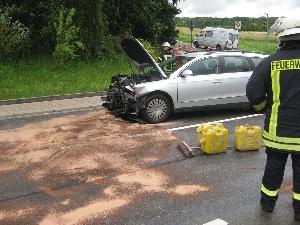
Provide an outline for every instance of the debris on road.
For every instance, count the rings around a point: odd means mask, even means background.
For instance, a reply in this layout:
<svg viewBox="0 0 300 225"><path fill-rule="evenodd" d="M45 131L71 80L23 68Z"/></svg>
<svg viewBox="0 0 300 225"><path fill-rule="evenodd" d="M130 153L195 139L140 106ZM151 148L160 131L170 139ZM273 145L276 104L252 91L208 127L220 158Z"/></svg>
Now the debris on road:
<svg viewBox="0 0 300 225"><path fill-rule="evenodd" d="M191 158L195 156L193 151L191 147L184 141L182 143L178 143L177 145L177 149L187 158ZM198 147L199 149L201 148L199 147Z"/></svg>
<svg viewBox="0 0 300 225"><path fill-rule="evenodd" d="M174 160L178 159L178 153L174 147L176 138L171 132L156 125L145 124L145 125L131 123L117 118L105 111L99 111L76 116L69 116L31 124L15 129L0 132L0 180L2 187L0 194L0 221L6 224L23 222L27 224L38 224L32 220L39 218L39 224L81 224L94 219L103 220L127 206L143 200L149 194L167 195L173 197L189 196L208 192L211 188L204 184L187 184L177 181L179 174L168 174L162 166L164 162L170 162L170 156ZM21 212L23 208L33 208L36 210ZM9 212L20 212L20 216ZM14 188L17 182L19 187ZM45 200L35 200L40 198Z"/></svg>

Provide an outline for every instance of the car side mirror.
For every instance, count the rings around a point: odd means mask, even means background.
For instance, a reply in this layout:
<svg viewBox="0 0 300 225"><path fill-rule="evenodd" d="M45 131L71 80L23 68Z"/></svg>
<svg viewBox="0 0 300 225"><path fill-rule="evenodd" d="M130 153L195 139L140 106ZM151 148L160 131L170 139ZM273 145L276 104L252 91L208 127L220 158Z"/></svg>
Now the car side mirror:
<svg viewBox="0 0 300 225"><path fill-rule="evenodd" d="M180 76L183 77L189 76L193 75L193 74L192 70L186 69L188 70L184 70L181 74Z"/></svg>

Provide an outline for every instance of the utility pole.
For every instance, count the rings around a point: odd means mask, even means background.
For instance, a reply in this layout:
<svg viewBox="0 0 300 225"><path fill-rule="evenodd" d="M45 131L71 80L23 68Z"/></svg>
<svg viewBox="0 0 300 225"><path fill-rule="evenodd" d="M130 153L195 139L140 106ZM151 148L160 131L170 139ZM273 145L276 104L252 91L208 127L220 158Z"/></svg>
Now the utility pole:
<svg viewBox="0 0 300 225"><path fill-rule="evenodd" d="M191 44L190 42L191 45L191 49L193 45L193 35L192 35L194 27L193 21L191 19L190 24L190 32L191 30L190 40Z"/></svg>
<svg viewBox="0 0 300 225"><path fill-rule="evenodd" d="M268 45L268 41L269 27L269 14L268 13L264 13L266 16L266 21L267 19L266 23L267 21L266 26L266 32L267 30L266 37L266 49L268 54L269 52Z"/></svg>

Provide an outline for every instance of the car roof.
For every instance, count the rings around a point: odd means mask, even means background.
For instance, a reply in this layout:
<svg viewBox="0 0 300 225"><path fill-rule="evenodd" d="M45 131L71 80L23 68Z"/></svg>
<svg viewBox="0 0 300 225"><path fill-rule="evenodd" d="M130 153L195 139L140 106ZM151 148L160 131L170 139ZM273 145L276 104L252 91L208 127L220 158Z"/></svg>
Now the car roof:
<svg viewBox="0 0 300 225"><path fill-rule="evenodd" d="M218 56L222 55L229 56L238 56L253 57L264 58L268 56L268 55L262 53L250 52L238 51L234 51L230 50L232 51L208 51L192 52L184 54L184 56L189 57L195 57L212 56Z"/></svg>
<svg viewBox="0 0 300 225"><path fill-rule="evenodd" d="M209 31L219 30L224 31L232 31L238 33L238 30L234 29L230 29L219 27L206 27L202 30Z"/></svg>

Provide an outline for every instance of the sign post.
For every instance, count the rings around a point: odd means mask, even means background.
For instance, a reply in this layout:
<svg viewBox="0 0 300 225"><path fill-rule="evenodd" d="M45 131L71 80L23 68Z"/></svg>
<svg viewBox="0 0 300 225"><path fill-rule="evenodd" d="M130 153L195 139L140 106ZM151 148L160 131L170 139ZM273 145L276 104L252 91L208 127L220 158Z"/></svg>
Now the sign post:
<svg viewBox="0 0 300 225"><path fill-rule="evenodd" d="M265 13L267 22L266 33L267 31L266 36L266 50L268 54L269 51L268 45L268 41L269 27L269 14L267 13Z"/></svg>
<svg viewBox="0 0 300 225"><path fill-rule="evenodd" d="M190 41L191 39L191 46L192 48L193 38L192 33L194 28L194 24L192 20L191 19L190 24L191 37Z"/></svg>

